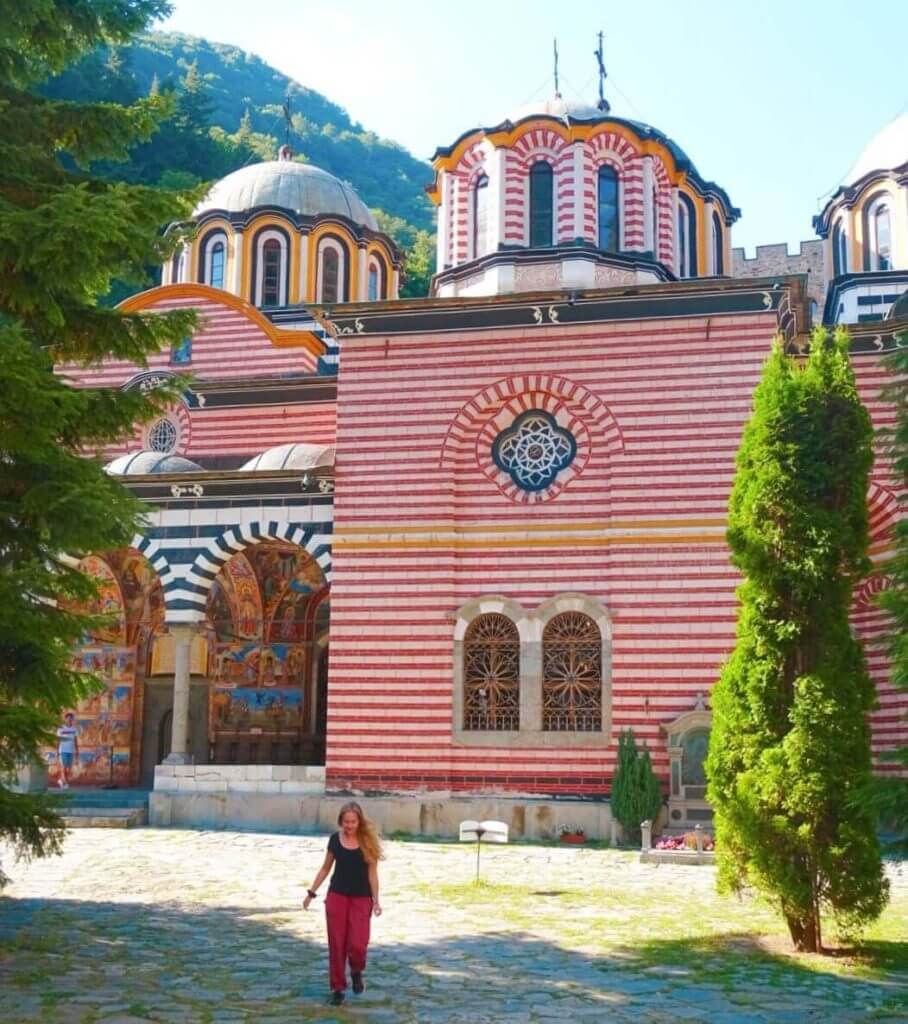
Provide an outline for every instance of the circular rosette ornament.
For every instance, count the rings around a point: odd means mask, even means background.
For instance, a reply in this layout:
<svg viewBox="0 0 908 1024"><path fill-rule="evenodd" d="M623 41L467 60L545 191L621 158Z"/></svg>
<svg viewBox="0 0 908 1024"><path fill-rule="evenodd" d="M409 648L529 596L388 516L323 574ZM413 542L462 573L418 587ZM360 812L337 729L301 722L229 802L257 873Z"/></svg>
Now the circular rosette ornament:
<svg viewBox="0 0 908 1024"><path fill-rule="evenodd" d="M527 492L540 492L550 487L560 472L570 466L577 453L577 443L572 433L560 426L552 415L542 410L532 409L518 416L511 426L501 431L492 443L492 456L497 466L508 473L516 486Z"/></svg>

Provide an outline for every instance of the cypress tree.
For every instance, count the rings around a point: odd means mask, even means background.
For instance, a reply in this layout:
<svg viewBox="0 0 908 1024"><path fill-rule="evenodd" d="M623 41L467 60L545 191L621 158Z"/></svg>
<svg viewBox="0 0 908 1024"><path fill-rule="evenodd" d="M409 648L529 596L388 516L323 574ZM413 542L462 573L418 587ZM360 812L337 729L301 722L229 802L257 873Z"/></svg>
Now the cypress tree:
<svg viewBox="0 0 908 1024"><path fill-rule="evenodd" d="M626 839L635 845L641 842L641 822L648 820L654 820L658 814L662 804L662 795L658 779L653 771L648 751L638 751L633 730L628 728L619 735L617 766L611 789L610 804L612 815L621 825Z"/></svg>
<svg viewBox="0 0 908 1024"><path fill-rule="evenodd" d="M0 170L0 642L0 833L20 855L42 855L59 850L62 822L47 796L14 793L9 781L21 764L37 757L41 746L53 742L61 710L75 704L98 681L71 668L71 651L91 621L71 610L92 597L92 583L72 567L72 557L127 545L140 523L141 507L119 483L105 474L101 460L85 456L131 433L134 422L148 419L174 397L172 388L154 392L75 389L53 368L62 364L95 365L107 356L143 363L149 354L179 341L195 322L191 313L126 314L99 303L114 279L143 280L145 265L161 265L179 240L162 236L160 226L188 217L195 197L99 179L88 170L94 160L124 159L133 143L148 138L169 109L165 97L146 97L129 106L67 102L38 95L39 83L96 47L121 43L169 9L163 0L19 0L0 14L0 137L5 141Z"/></svg>
<svg viewBox="0 0 908 1024"><path fill-rule="evenodd" d="M901 504L902 516L895 528L895 553L884 569L891 584L880 594L880 604L890 615L885 644L890 658L892 683L899 689L908 690L908 517L904 515L908 486L908 331L899 335L897 349L885 362L894 378L884 390L883 397L894 404L896 413L894 426L883 434L882 439L890 459L893 474L901 484ZM869 799L886 827L895 829L897 833L895 845L901 853L908 853L908 777L877 777L864 796ZM903 769L908 769L908 745L903 745L891 752L887 759L896 763Z"/></svg>
<svg viewBox="0 0 908 1024"><path fill-rule="evenodd" d="M707 766L708 797L714 807L720 887L727 890L752 884L778 906L798 950L822 950L821 911L831 912L841 925L855 929L878 916L888 897L871 813L852 797L872 775L868 715L876 699L860 645L850 632L848 616L853 586L869 571L866 493L872 460L872 427L856 389L848 357L847 335L817 330L806 366L800 368L777 344L765 367L739 451L729 510L728 540L733 564L742 572L736 646L712 694L713 722Z"/></svg>

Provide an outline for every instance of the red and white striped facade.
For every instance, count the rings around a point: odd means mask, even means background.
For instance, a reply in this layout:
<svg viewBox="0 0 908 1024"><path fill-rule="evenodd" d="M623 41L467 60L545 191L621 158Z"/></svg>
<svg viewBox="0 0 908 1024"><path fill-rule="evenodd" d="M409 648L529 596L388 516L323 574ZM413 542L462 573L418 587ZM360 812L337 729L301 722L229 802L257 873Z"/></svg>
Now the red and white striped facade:
<svg viewBox="0 0 908 1024"><path fill-rule="evenodd" d="M429 194L438 205L436 294L443 296L498 294L532 290L540 283L560 287L598 287L614 283L650 283L666 279L659 270L681 277L683 267L677 241L680 196L683 192L695 214L697 265L683 276L710 276L730 266L730 227L739 215L722 189L702 179L684 153L669 139L647 126L613 117L594 108L568 104L557 98L535 113L464 134L452 147L438 150L434 160L436 178ZM598 174L604 164L618 174L618 253L648 255L660 268L627 267L624 278L595 276L591 265L585 275L576 267L540 280L539 271L528 276L500 270L507 262L500 258L491 266L488 256L530 246L529 180L531 168L540 161L552 167L553 246L598 246ZM476 230L477 182L488 181L486 225L482 237ZM719 224L718 253L714 221Z"/></svg>
<svg viewBox="0 0 908 1024"><path fill-rule="evenodd" d="M343 371L339 381L327 763L329 789L602 796L609 792L620 730L630 726L649 749L659 775L667 780L668 752L662 728L707 695L734 641L738 576L730 564L725 538L727 504L741 432L751 410L752 396L786 302L767 308L769 292L745 294L750 282L721 285L726 313L696 313L697 295L672 310L670 288L651 292L652 314L623 318L609 306L621 298L599 295L599 314L576 315L562 295L551 295L553 316L535 316L540 307L508 307L520 324L481 327L483 306L374 311L360 305L343 311L361 330L343 338ZM501 611L521 620L521 638L533 637L533 623L559 600L566 607L596 606L607 616L604 735L514 733L469 742L457 720L458 640L474 611ZM531 496L504 485L490 457L489 440L504 420L530 408L547 410L577 438L577 457L548 490ZM889 686L882 654L868 653L882 706L873 718L875 751L904 741L906 700ZM877 465L871 497L874 559L886 560L895 504L884 466ZM878 425L891 415L878 400L882 373L873 345L854 357L862 393ZM877 636L882 622L867 598L878 579L856 598L855 625L863 637ZM499 298L485 304L487 314L507 312ZM693 288L707 302L707 282Z"/></svg>

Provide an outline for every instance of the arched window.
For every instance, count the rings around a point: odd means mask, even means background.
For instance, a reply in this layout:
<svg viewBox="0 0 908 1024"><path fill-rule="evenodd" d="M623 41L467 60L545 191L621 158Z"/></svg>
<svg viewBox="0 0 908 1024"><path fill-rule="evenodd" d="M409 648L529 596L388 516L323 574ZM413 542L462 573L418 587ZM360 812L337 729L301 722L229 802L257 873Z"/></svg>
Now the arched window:
<svg viewBox="0 0 908 1024"><path fill-rule="evenodd" d="M714 275L724 275L724 237L721 222L718 214L714 211L712 215L713 251Z"/></svg>
<svg viewBox="0 0 908 1024"><path fill-rule="evenodd" d="M386 297L384 264L377 257L373 256L369 258L368 271L368 297L370 301L376 301L384 299Z"/></svg>
<svg viewBox="0 0 908 1024"><path fill-rule="evenodd" d="M199 268L199 280L213 287L224 288L226 273L227 247L227 238L223 231L218 231L208 233L202 240L200 245Z"/></svg>
<svg viewBox="0 0 908 1024"><path fill-rule="evenodd" d="M185 281L186 262L186 248L183 247L174 254L172 264L172 283L181 283Z"/></svg>
<svg viewBox="0 0 908 1024"><path fill-rule="evenodd" d="M479 615L468 627L464 636L464 669L463 730L518 730L520 726L520 640L516 625L507 616L497 613Z"/></svg>
<svg viewBox="0 0 908 1024"><path fill-rule="evenodd" d="M475 184L473 195L473 254L475 258L485 254L488 250L488 214L489 192L489 178L484 174L480 174Z"/></svg>
<svg viewBox="0 0 908 1024"><path fill-rule="evenodd" d="M531 167L529 177L530 181L529 200L530 209L529 242L531 247L551 246L553 242L553 174L551 165L544 161L539 161Z"/></svg>
<svg viewBox="0 0 908 1024"><path fill-rule="evenodd" d="M652 211L652 230L653 234L652 241L652 252L654 257L658 259L659 247L659 241L660 219L658 197L658 190L654 184L651 197Z"/></svg>
<svg viewBox="0 0 908 1024"><path fill-rule="evenodd" d="M327 247L323 250L321 268L322 292L322 301L329 303L334 303L338 301L339 293L339 256L337 250L332 247Z"/></svg>
<svg viewBox="0 0 908 1024"><path fill-rule="evenodd" d="M275 239L269 239L264 242L262 252L262 265L263 269L262 286L262 306L275 306L280 304L281 292L281 271L282 255L280 243Z"/></svg>
<svg viewBox="0 0 908 1024"><path fill-rule="evenodd" d="M847 235L844 227L841 222L837 222L833 228L832 237L832 241L834 272L834 276L837 277L848 272L848 244Z"/></svg>
<svg viewBox="0 0 908 1024"><path fill-rule="evenodd" d="M334 303L347 301L347 278L348 256L347 250L341 241L333 237L324 237L318 244L318 271L316 295L319 302Z"/></svg>
<svg viewBox="0 0 908 1024"><path fill-rule="evenodd" d="M600 249L612 252L620 251L619 198L618 176L615 170L607 165L603 165L598 171L598 243Z"/></svg>
<svg viewBox="0 0 908 1024"><path fill-rule="evenodd" d="M542 684L543 712L542 727L544 731L570 731L579 732L600 731L602 723L602 640L599 628L591 617L581 612L569 611L555 615L547 624L543 633L543 680Z"/></svg>
<svg viewBox="0 0 908 1024"><path fill-rule="evenodd" d="M226 256L225 244L219 240L214 245L211 250L209 274L208 275L208 282L212 287L223 288Z"/></svg>
<svg viewBox="0 0 908 1024"><path fill-rule="evenodd" d="M253 288L254 304L261 307L278 306L286 305L288 298L289 272L289 237L285 231L267 227L255 235L253 249Z"/></svg>
<svg viewBox="0 0 908 1024"><path fill-rule="evenodd" d="M877 199L868 207L865 233L867 240L867 246L865 260L865 269L884 271L892 269L891 250L891 223L889 207L885 199Z"/></svg>
<svg viewBox="0 0 908 1024"><path fill-rule="evenodd" d="M697 276L697 219L695 206L691 198L683 193L679 193L677 245L678 249L678 267L679 277L688 278Z"/></svg>

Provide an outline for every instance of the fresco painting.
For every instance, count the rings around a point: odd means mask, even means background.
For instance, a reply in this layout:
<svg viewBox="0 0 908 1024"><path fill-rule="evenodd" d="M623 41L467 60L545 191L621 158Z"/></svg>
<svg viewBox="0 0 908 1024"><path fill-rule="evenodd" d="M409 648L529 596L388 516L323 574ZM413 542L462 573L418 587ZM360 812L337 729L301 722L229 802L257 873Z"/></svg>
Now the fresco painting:
<svg viewBox="0 0 908 1024"><path fill-rule="evenodd" d="M109 623L94 627L91 632L92 639L116 644L125 642L124 605L120 586L116 576L106 561L97 556L91 555L80 561L79 569L93 580L97 589L96 595L90 600L77 608L82 613L109 617Z"/></svg>
<svg viewBox="0 0 908 1024"><path fill-rule="evenodd" d="M309 672L309 645L313 638L313 611L328 588L319 565L304 551L289 544L260 543L229 559L214 582L209 595L207 617L212 631L210 640L213 689L210 704L210 738L225 734L293 732L302 728L303 695ZM244 698L231 698L235 693L279 695L279 701L260 696L269 710L267 715ZM294 695L295 704L288 703L288 694Z"/></svg>
<svg viewBox="0 0 908 1024"><path fill-rule="evenodd" d="M129 548L99 556L91 555L82 560L79 567L97 583L99 595L80 611L115 616L114 620L99 629L93 629L87 642L73 654L73 668L99 676L103 687L83 699L74 709L78 732L79 754L72 778L74 786L133 785L140 760L137 733L140 728L141 686L144 675L144 661L151 638L164 627L164 598L159 578L145 557ZM58 758L56 748L47 748L44 753L55 782Z"/></svg>
<svg viewBox="0 0 908 1024"><path fill-rule="evenodd" d="M215 687L211 704L213 729L219 733L242 733L283 734L296 735L300 728L303 703L302 692L299 688L289 688Z"/></svg>

